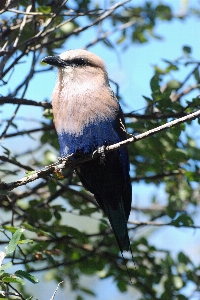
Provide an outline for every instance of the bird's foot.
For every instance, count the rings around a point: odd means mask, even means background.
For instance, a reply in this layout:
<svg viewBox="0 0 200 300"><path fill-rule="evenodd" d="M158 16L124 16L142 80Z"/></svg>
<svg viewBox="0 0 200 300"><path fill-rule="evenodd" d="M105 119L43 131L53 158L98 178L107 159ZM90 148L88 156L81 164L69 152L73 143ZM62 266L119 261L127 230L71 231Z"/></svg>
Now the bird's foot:
<svg viewBox="0 0 200 300"><path fill-rule="evenodd" d="M105 150L106 146L104 145L100 147L97 149L97 153L98 152L100 159L100 164L105 164L106 157L105 154Z"/></svg>

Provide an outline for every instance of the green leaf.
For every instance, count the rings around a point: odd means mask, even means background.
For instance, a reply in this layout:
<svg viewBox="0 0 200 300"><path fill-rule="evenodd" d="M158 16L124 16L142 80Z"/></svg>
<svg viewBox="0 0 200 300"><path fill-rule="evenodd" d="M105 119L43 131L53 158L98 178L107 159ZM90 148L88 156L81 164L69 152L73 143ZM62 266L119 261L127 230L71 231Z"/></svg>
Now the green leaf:
<svg viewBox="0 0 200 300"><path fill-rule="evenodd" d="M172 220L170 224L175 226L178 227L185 225L186 226L190 226L194 225L194 223L191 217L185 214L183 214L179 216L174 220Z"/></svg>
<svg viewBox="0 0 200 300"><path fill-rule="evenodd" d="M53 179L55 178L50 178L48 181L48 185L50 193L53 194L56 192L57 184L57 180Z"/></svg>
<svg viewBox="0 0 200 300"><path fill-rule="evenodd" d="M35 241L28 239L24 239L26 240L21 240L17 243L20 244L26 244L31 243L31 244Z"/></svg>
<svg viewBox="0 0 200 300"><path fill-rule="evenodd" d="M67 234L73 236L75 238L76 238L81 241L84 242L85 238L84 240L84 236L82 232L81 232L77 229L73 227L68 226L66 227L67 231Z"/></svg>
<svg viewBox="0 0 200 300"><path fill-rule="evenodd" d="M19 270L15 272L16 275L20 277L24 278L35 284L39 282L39 280L34 276L22 270Z"/></svg>
<svg viewBox="0 0 200 300"><path fill-rule="evenodd" d="M120 38L115 42L118 44L120 44L125 41L126 37L125 33L124 35L123 33Z"/></svg>
<svg viewBox="0 0 200 300"><path fill-rule="evenodd" d="M77 24L74 22L69 22L65 24L60 27L61 32L65 34L71 34L69 33L73 32L74 29L77 28Z"/></svg>
<svg viewBox="0 0 200 300"><path fill-rule="evenodd" d="M178 255L178 259L180 263L182 263L186 264L190 262L189 258L182 252L181 251Z"/></svg>
<svg viewBox="0 0 200 300"><path fill-rule="evenodd" d="M80 268L81 272L87 275L91 275L95 273L96 273L97 269L97 266L92 262L94 261L90 261L90 263L86 262L88 261L84 261L80 264Z"/></svg>
<svg viewBox="0 0 200 300"><path fill-rule="evenodd" d="M0 276L3 275L3 274L7 268L8 269L11 268L13 266L12 262L9 262L5 264L0 267Z"/></svg>
<svg viewBox="0 0 200 300"><path fill-rule="evenodd" d="M192 53L192 48L189 46L183 46L182 51L183 49L183 51L186 56L190 56L188 55Z"/></svg>
<svg viewBox="0 0 200 300"><path fill-rule="evenodd" d="M0 190L0 195L9 195L9 192L3 191L5 190ZM0 183L2 183L1 180Z"/></svg>
<svg viewBox="0 0 200 300"><path fill-rule="evenodd" d="M19 0L19 4L26 7L29 5L29 1L27 0Z"/></svg>
<svg viewBox="0 0 200 300"><path fill-rule="evenodd" d="M95 212L97 212L97 209L93 207L87 207L86 209L80 210L80 215L90 215Z"/></svg>
<svg viewBox="0 0 200 300"><path fill-rule="evenodd" d="M125 282L125 281L120 280L119 282L118 280L117 286L121 292L126 292L127 290L127 286Z"/></svg>
<svg viewBox="0 0 200 300"><path fill-rule="evenodd" d="M47 258L49 261L50 262L54 265L56 264L55 260L54 259L49 253L45 252L44 254Z"/></svg>
<svg viewBox="0 0 200 300"><path fill-rule="evenodd" d="M16 232L17 228L13 226L6 225L2 228L4 228L9 231L9 232L14 233Z"/></svg>
<svg viewBox="0 0 200 300"><path fill-rule="evenodd" d="M182 149L177 149L179 148L175 149L173 147L173 149L167 152L167 156L169 159L171 161L176 163L185 162L187 161L187 153L186 151Z"/></svg>
<svg viewBox="0 0 200 300"><path fill-rule="evenodd" d="M143 95L141 96L146 100L148 104L151 103L152 103L153 99L150 98Z"/></svg>
<svg viewBox="0 0 200 300"><path fill-rule="evenodd" d="M173 90L176 90L180 88L181 84L179 81L175 80L171 80L167 83L167 87Z"/></svg>
<svg viewBox="0 0 200 300"><path fill-rule="evenodd" d="M200 75L199 68L195 68L194 72L194 76L197 82L200 82Z"/></svg>
<svg viewBox="0 0 200 300"><path fill-rule="evenodd" d="M27 171L25 177L28 177L33 175L37 173L37 171Z"/></svg>
<svg viewBox="0 0 200 300"><path fill-rule="evenodd" d="M45 14L49 14L51 11L51 7L49 6L44 5L46 6L40 6L38 9L38 11L44 13Z"/></svg>
<svg viewBox="0 0 200 300"><path fill-rule="evenodd" d="M154 99L155 100L160 100L161 98L160 84L159 83L161 79L160 80L160 76L161 75L157 74L155 75L151 78L150 85L152 91L152 95Z"/></svg>
<svg viewBox="0 0 200 300"><path fill-rule="evenodd" d="M52 215L51 211L47 208L48 209L44 208L46 209L41 209L37 210L37 218L42 220L46 222L50 221L52 217Z"/></svg>
<svg viewBox="0 0 200 300"><path fill-rule="evenodd" d="M96 294L92 291L86 288L81 287L80 290L83 292L88 294L89 295L96 296Z"/></svg>
<svg viewBox="0 0 200 300"><path fill-rule="evenodd" d="M13 235L10 241L6 250L6 254L9 254L14 252L17 246L21 236L25 229L21 228L18 228Z"/></svg>
<svg viewBox="0 0 200 300"><path fill-rule="evenodd" d="M11 283L17 283L21 285L25 284L24 283L24 280L19 277L18 277L14 275L9 275L11 276L6 276L2 278L3 283L4 282Z"/></svg>
<svg viewBox="0 0 200 300"><path fill-rule="evenodd" d="M1 145L1 147L5 150L4 153L5 155L9 156L10 154L10 150L7 148Z"/></svg>
<svg viewBox="0 0 200 300"><path fill-rule="evenodd" d="M172 19L172 15L171 8L168 6L161 4L157 6L155 10L157 17L161 19L162 20L166 20L170 21Z"/></svg>
<svg viewBox="0 0 200 300"><path fill-rule="evenodd" d="M183 295L177 295L177 300L188 300L188 297L186 297Z"/></svg>
<svg viewBox="0 0 200 300"><path fill-rule="evenodd" d="M22 224L22 225L25 229L30 231L33 232L37 233L39 235L47 236L51 236L52 238L52 234L51 233L37 228L32 226L32 225L25 223Z"/></svg>

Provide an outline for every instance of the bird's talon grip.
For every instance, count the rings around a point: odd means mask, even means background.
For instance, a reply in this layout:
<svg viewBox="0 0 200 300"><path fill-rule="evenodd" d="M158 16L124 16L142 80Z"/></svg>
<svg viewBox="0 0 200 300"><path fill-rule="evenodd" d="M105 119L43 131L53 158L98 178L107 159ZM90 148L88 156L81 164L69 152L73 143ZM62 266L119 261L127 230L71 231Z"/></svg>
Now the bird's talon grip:
<svg viewBox="0 0 200 300"><path fill-rule="evenodd" d="M105 154L105 147L106 149L105 145L100 147L97 149L97 151L100 157L100 164L105 164L105 159L106 161Z"/></svg>

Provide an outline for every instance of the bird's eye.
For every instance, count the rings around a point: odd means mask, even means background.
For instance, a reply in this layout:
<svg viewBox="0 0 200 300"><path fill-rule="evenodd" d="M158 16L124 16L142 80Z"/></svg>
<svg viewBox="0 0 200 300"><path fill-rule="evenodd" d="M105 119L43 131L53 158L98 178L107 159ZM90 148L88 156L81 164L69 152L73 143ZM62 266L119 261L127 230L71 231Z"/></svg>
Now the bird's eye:
<svg viewBox="0 0 200 300"><path fill-rule="evenodd" d="M75 67L88 65L89 64L88 61L83 58L74 58L76 59L72 59L70 63L71 65Z"/></svg>

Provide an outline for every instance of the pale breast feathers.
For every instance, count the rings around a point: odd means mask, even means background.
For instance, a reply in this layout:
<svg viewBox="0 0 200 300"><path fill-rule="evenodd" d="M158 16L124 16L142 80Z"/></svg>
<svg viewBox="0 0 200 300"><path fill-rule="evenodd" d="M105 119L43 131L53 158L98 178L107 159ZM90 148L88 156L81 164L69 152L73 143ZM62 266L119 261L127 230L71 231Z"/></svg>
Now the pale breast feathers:
<svg viewBox="0 0 200 300"><path fill-rule="evenodd" d="M77 75L75 71L70 74L63 74L60 72L57 83L52 95L52 102L55 126L58 133L67 132L77 135L82 133L85 126L91 123L98 123L102 121L113 119L115 118L119 110L119 106L117 101L108 85L105 85L105 77L103 73L95 79L94 68L86 74L81 74Z"/></svg>

